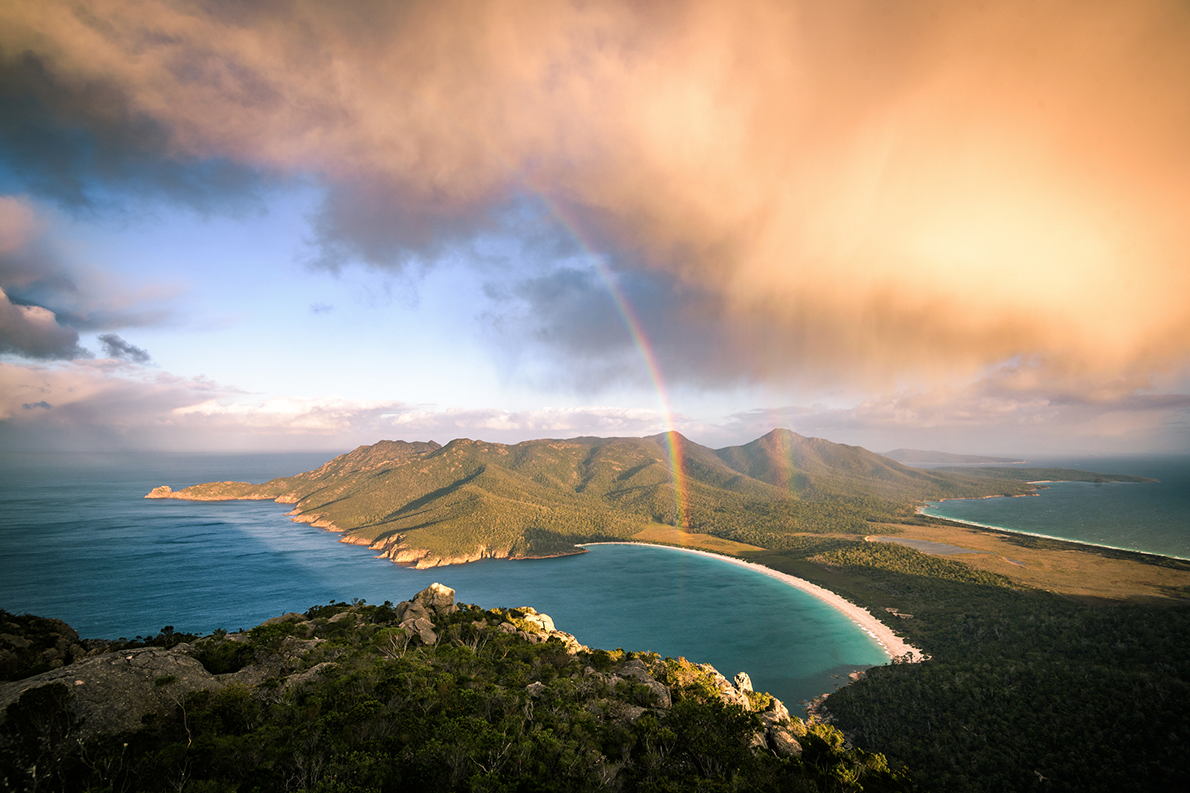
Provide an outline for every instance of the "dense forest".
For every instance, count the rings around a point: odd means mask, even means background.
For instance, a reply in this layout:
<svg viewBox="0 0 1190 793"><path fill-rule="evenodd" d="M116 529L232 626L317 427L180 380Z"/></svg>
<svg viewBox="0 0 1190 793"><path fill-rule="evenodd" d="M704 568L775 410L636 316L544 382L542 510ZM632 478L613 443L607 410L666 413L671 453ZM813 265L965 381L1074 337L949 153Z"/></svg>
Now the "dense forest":
<svg viewBox="0 0 1190 793"><path fill-rule="evenodd" d="M1190 607L1184 599L1158 603L1085 603L1017 585L1007 578L891 543L833 542L791 551L758 553L753 559L819 583L870 609L931 657L926 663L879 666L827 697L821 711L856 744L911 767L920 789L942 792L1027 791L1177 791L1190 789L1190 767L1183 748L1190 735ZM1190 563L1132 554L1148 563L1190 568ZM1087 549L1086 553L1126 554L1106 549Z"/></svg>

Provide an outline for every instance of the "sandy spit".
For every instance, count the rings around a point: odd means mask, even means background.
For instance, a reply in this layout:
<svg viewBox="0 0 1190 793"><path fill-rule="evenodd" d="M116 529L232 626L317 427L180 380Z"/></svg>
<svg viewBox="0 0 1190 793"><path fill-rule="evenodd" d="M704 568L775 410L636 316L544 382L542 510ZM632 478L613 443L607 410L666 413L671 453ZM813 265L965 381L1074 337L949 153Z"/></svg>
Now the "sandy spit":
<svg viewBox="0 0 1190 793"><path fill-rule="evenodd" d="M807 581L775 570L765 566L721 554L700 550L648 543L626 542L583 543L583 545L633 545L668 548L678 551L714 558L744 567L775 579L809 594L838 610L873 638L890 658L906 657L911 663L925 660L924 654L918 649L908 644L883 623L866 610L848 601L831 591Z"/></svg>

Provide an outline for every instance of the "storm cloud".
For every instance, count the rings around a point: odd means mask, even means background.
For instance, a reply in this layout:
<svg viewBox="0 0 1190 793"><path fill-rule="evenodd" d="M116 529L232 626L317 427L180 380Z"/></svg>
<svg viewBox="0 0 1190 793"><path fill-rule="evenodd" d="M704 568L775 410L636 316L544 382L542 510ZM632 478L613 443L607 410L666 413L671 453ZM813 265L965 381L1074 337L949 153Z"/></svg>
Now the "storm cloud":
<svg viewBox="0 0 1190 793"><path fill-rule="evenodd" d="M132 287L90 267L70 260L53 242L55 221L25 196L0 196L0 351L35 360L89 358L94 354L80 346L80 331L110 330L163 323L170 313L163 305L172 294L156 285ZM125 348L117 335L109 334L116 342L114 347L100 337L110 355L141 363L148 362L147 353L134 347Z"/></svg>
<svg viewBox="0 0 1190 793"><path fill-rule="evenodd" d="M602 256L637 308L667 378L689 381L791 381L810 387L882 388L969 381L1008 359L1041 361L1031 374L1050 393L1078 387L1144 389L1156 378L1185 376L1190 347L1190 238L1184 211L1190 200L1190 6L1175 1L954 4L922 1L608 3L438 2L331 4L295 0L258 4L99 1L82 10L65 2L14 2L0 10L0 81L10 168L34 188L67 204L86 205L92 183L140 186L200 207L252 192L259 179L314 176L326 191L311 226L321 265L338 268L353 262L397 269L436 258L488 234L515 234L517 201L541 201L553 230ZM608 309L605 284L559 265L550 271L485 272L507 302L492 314L525 333L507 343L548 345L613 364L631 342L618 332L586 333ZM521 323L515 306L528 305L535 318Z"/></svg>

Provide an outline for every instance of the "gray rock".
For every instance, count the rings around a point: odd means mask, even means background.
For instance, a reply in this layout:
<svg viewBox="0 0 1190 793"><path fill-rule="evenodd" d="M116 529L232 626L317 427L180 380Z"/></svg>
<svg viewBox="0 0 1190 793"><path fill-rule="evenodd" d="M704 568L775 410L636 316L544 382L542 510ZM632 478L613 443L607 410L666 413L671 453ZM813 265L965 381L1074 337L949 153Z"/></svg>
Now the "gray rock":
<svg viewBox="0 0 1190 793"><path fill-rule="evenodd" d="M236 672L218 675L217 679L226 684L236 683L253 688L258 686L270 678L282 678L290 674L300 666L301 659L309 650L326 640L318 638L304 640L288 635L270 652L256 663L247 666Z"/></svg>
<svg viewBox="0 0 1190 793"><path fill-rule="evenodd" d="M522 607L511 611L512 615L518 619L535 627L541 629L544 633L548 634L556 630L555 624L549 615L538 613L533 607Z"/></svg>
<svg viewBox="0 0 1190 793"><path fill-rule="evenodd" d="M581 652L589 652L589 648L582 644L571 634L564 632L555 630L550 633L550 638L555 638L561 641L565 647L566 651L569 655L576 655Z"/></svg>
<svg viewBox="0 0 1190 793"><path fill-rule="evenodd" d="M424 645L431 646L437 643L438 638L433 629L433 624L431 620L425 617L416 617L408 616L400 623L399 627L417 636Z"/></svg>
<svg viewBox="0 0 1190 793"><path fill-rule="evenodd" d="M775 697L771 697L770 703L766 710L766 713L772 713L776 714L778 718L786 719L786 720L790 719L790 714L786 706L780 700Z"/></svg>
<svg viewBox="0 0 1190 793"><path fill-rule="evenodd" d="M280 616L268 619L261 623L260 627L289 623L307 622L308 618L304 615L296 612L291 612Z"/></svg>
<svg viewBox="0 0 1190 793"><path fill-rule="evenodd" d="M322 662L301 673L294 674L285 679L284 686L286 689L301 685L321 675L337 665L333 662Z"/></svg>
<svg viewBox="0 0 1190 793"><path fill-rule="evenodd" d="M734 684L737 689L744 694L748 694L753 692L752 684L749 675L745 672L741 671L734 677Z"/></svg>
<svg viewBox="0 0 1190 793"><path fill-rule="evenodd" d="M116 733L138 729L147 715L172 711L189 693L198 690L219 690L225 685L206 671L198 661L181 652L156 648L144 648L94 656L66 667L15 682L0 685L0 720L8 705L17 700L25 691L55 682L65 684L72 692L71 709L81 723L76 734L82 741L101 733Z"/></svg>
<svg viewBox="0 0 1190 793"><path fill-rule="evenodd" d="M540 681L536 681L527 685L526 690L530 696L535 698L540 696L546 689L546 685Z"/></svg>
<svg viewBox="0 0 1190 793"><path fill-rule="evenodd" d="M434 583L414 596L413 603L421 605L439 616L446 616L459 610L455 603L455 590L438 583Z"/></svg>
<svg viewBox="0 0 1190 793"><path fill-rule="evenodd" d="M696 665L710 674L713 683L719 691L720 699L727 704L737 705L746 710L752 710L751 700L739 690L710 664Z"/></svg>
<svg viewBox="0 0 1190 793"><path fill-rule="evenodd" d="M799 757L802 753L802 748L800 744L787 729L775 728L767 731L767 740L769 745L776 754L781 757Z"/></svg>
<svg viewBox="0 0 1190 793"><path fill-rule="evenodd" d="M588 712L597 717L624 723L636 722L648 709L636 706L614 699L605 699L592 700L584 707Z"/></svg>
<svg viewBox="0 0 1190 793"><path fill-rule="evenodd" d="M641 660L633 658L625 662L619 671L620 675L634 680L648 687L656 698L658 707L665 708L671 707L671 696L668 687L655 679Z"/></svg>
<svg viewBox="0 0 1190 793"><path fill-rule="evenodd" d="M432 621L433 615L430 609L420 602L407 601L399 604L396 608L399 622L418 619L427 619Z"/></svg>

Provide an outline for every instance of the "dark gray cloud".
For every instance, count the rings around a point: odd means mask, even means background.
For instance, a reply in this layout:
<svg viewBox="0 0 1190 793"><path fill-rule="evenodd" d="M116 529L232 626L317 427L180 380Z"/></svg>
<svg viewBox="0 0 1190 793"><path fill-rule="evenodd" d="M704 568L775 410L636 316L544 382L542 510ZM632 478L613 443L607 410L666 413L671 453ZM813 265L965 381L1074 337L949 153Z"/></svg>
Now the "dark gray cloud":
<svg viewBox="0 0 1190 793"><path fill-rule="evenodd" d="M101 342L108 357L140 364L146 364L150 362L151 356L146 350L128 343L115 333L108 333L97 336Z"/></svg>
<svg viewBox="0 0 1190 793"><path fill-rule="evenodd" d="M312 264L332 269L361 262L370 266L400 270L412 262L430 264L450 251L471 246L478 236L514 233L522 247L536 247L548 240L555 245L559 235L550 232L522 195L498 190L464 199L451 194L445 186L440 194L414 195L392 178L371 177L331 183L319 208L311 217L312 239L317 251Z"/></svg>
<svg viewBox="0 0 1190 793"><path fill-rule="evenodd" d="M159 123L135 110L123 90L103 80L60 79L33 53L8 58L0 51L0 163L25 191L53 200L72 211L111 211L122 204L118 198L163 197L207 214L238 212L261 205L257 196L265 181L259 171L219 156L207 159L177 156L171 151L168 133Z"/></svg>
<svg viewBox="0 0 1190 793"><path fill-rule="evenodd" d="M0 288L0 352L36 359L70 359L91 357L90 353L79 345L79 334L74 328L60 325L52 312L42 307L14 303Z"/></svg>
<svg viewBox="0 0 1190 793"><path fill-rule="evenodd" d="M43 400L35 403L22 403L22 407L24 410L39 409L50 409L54 406Z"/></svg>
<svg viewBox="0 0 1190 793"><path fill-rule="evenodd" d="M509 351L533 351L513 358L553 358L550 378L569 377L570 385L583 391L625 381L647 384L651 375L648 365L656 364L658 377L670 384L722 385L750 381L765 373L758 363L762 356L736 354L741 343L770 347L787 342L789 337L767 339L761 328L730 317L719 295L682 283L671 275L622 269L618 271L592 266L591 260L570 259L572 263L520 274L520 281L488 283L485 291L493 305L485 318L492 331L491 340Z"/></svg>
<svg viewBox="0 0 1190 793"><path fill-rule="evenodd" d="M91 353L79 345L79 331L110 331L123 328L158 324L168 319L169 312L156 303L137 299L133 291L121 285L114 285L68 260L54 243L54 225L27 198L0 195L0 352L38 359L91 358ZM118 343L114 349L123 350Z"/></svg>

